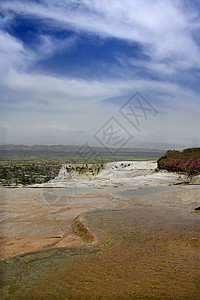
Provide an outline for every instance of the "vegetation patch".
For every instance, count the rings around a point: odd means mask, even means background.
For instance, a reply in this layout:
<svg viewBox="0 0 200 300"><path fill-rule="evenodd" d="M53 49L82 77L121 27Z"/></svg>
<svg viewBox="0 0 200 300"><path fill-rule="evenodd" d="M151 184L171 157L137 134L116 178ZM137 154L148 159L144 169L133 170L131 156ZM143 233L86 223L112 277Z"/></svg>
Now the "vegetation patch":
<svg viewBox="0 0 200 300"><path fill-rule="evenodd" d="M175 172L186 173L188 176L200 174L200 148L189 148L182 151L168 150L165 155L158 159L157 164L158 162L158 169L161 169L166 170L171 172Z"/></svg>

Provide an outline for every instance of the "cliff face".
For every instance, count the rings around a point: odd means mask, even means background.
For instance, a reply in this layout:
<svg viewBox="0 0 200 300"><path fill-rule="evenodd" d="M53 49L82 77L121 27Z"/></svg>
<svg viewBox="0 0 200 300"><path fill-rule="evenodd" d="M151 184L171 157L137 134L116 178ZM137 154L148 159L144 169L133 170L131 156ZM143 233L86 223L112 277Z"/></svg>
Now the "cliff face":
<svg viewBox="0 0 200 300"><path fill-rule="evenodd" d="M52 180L46 183L42 184L36 184L31 187L50 187L54 188L61 187L67 187L68 190L70 186L74 189L81 186L92 186L102 188L108 186L120 186L124 185L129 186L141 186L145 185L150 186L171 185L176 184L181 184L187 180L187 176L185 175L169 172L162 170L161 171L157 170L157 161L123 161L117 162L109 163L102 169L95 173L87 172L83 174L78 173L78 170L71 173L65 172L65 166L62 167L60 171L59 176Z"/></svg>

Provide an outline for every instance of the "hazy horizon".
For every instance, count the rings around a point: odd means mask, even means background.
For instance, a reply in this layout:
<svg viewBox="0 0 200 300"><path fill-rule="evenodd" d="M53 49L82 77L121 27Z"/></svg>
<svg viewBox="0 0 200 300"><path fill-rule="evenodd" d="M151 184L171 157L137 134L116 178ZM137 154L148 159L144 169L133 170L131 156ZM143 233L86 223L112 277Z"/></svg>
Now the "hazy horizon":
<svg viewBox="0 0 200 300"><path fill-rule="evenodd" d="M54 128L39 128L35 129L19 128L8 128L1 130L1 140L0 145L73 145L77 145L81 146L87 143L92 146L97 147L104 147L104 145L99 144L97 140L94 137L93 131L88 132L82 131L72 131L61 130ZM158 149L167 150L172 148L178 150L186 148L198 147L197 140L178 138L170 139L164 139L163 140L161 136L157 141L157 137L152 135L144 136L138 134L138 136L135 136L123 147L128 148L135 148ZM112 145L107 145L108 147L112 147Z"/></svg>

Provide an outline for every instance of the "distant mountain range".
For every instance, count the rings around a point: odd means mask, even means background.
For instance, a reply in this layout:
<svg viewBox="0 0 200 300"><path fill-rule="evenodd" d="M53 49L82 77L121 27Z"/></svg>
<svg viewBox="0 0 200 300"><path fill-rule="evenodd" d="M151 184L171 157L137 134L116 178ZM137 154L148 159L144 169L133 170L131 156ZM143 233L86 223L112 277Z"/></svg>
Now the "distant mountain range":
<svg viewBox="0 0 200 300"><path fill-rule="evenodd" d="M0 160L17 158L21 159L35 157L49 159L59 158L64 159L69 158L73 158L77 161L93 160L106 161L124 160L139 159L156 159L163 155L166 152L158 149L132 148L123 148L116 152L114 148L109 148L109 151L103 147L98 147L92 146L89 150L79 145L16 145L2 145L0 148Z"/></svg>
<svg viewBox="0 0 200 300"><path fill-rule="evenodd" d="M89 132L83 131L79 131L65 130L53 128L19 128L12 127L4 129L1 128L0 133L0 144L3 145L13 144L14 145L78 145L82 145L87 142L91 145L96 147L101 146L98 142L94 137L95 130ZM138 136L134 136L134 139L130 140L128 144L125 145L126 148L138 148L153 149L162 150L175 149L180 150L186 148L199 146L194 143L197 141L189 140L184 140L180 138L169 138L159 137L152 135L146 135L138 134Z"/></svg>

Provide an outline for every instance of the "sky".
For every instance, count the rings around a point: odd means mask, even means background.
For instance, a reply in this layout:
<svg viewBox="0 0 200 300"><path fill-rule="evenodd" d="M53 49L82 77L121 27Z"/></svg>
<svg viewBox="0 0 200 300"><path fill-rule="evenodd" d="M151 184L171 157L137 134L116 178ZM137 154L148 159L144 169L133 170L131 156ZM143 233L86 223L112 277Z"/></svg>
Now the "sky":
<svg viewBox="0 0 200 300"><path fill-rule="evenodd" d="M47 130L87 132L96 137L96 142L100 142L97 136L111 120L113 128L120 126L133 137L134 141L159 142L168 142L196 146L200 146L200 18L200 2L195 0L80 0L0 0L0 104L1 118L0 125L9 142L17 142L16 137L22 136L25 128L28 132ZM131 109L131 104L137 116L133 122L133 115L122 109ZM139 107L142 102L146 107L146 112ZM42 142L37 137L33 142ZM133 95L140 96L139 100ZM24 144L26 139L24 134Z"/></svg>

